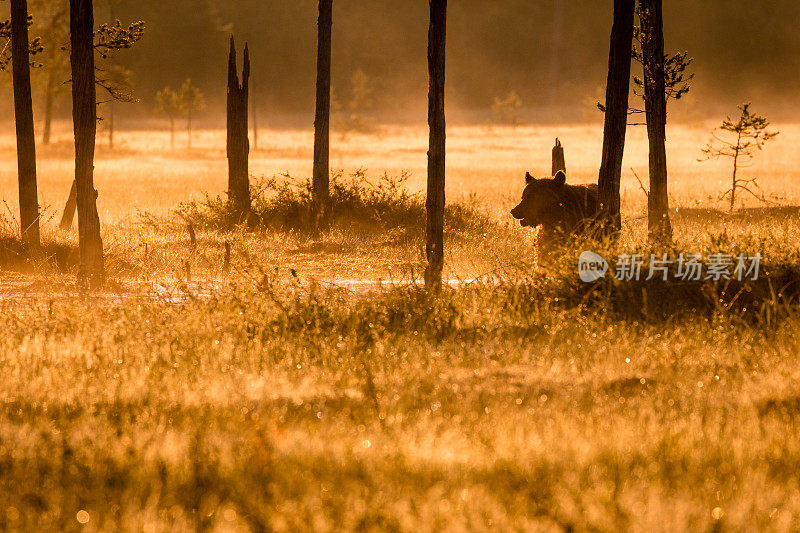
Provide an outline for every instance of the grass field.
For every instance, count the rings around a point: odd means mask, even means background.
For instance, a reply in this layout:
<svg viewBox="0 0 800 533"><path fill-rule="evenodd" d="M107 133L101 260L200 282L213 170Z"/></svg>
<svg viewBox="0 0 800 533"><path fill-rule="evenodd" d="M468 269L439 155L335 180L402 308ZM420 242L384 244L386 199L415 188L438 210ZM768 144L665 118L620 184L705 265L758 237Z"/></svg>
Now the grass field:
<svg viewBox="0 0 800 533"><path fill-rule="evenodd" d="M670 168L676 232L673 251L763 254L765 282L741 286L707 283L681 286L604 282L590 290L578 281L575 247L545 264L538 263L535 233L519 227L507 214L521 193L524 173L548 174L553 139L562 138L572 183L592 181L599 163L602 127L454 128L449 132L448 197L453 205L448 238L446 278L457 282L432 299L414 284L424 266L420 228L340 226L315 239L301 232L216 228L188 215L225 189L224 132L199 132L191 149L168 150L169 136L158 132L122 132L114 152L100 145L95 171L111 281L101 290L85 294L75 286L75 235L54 228L72 178L69 137L39 149L40 199L49 207L45 235L50 256L26 263L15 255L13 240L16 194L13 137L0 136L0 193L8 204L0 265L0 530L429 531L517 530L522 531L796 531L800 526L800 388L797 377L800 324L796 299L800 268L800 215L791 210L732 216L708 211L726 206L716 199L728 186L725 164L697 162L711 125L670 129ZM409 172L403 191L419 193L425 181L426 130L388 127L378 136L335 137L331 162L348 176L363 167L370 182ZM782 135L748 169L783 206L800 204L800 125L780 125ZM625 230L619 243L601 252L650 252L644 232L646 199L631 171L647 176L646 137L641 127L630 134L623 184ZM250 168L254 176L308 178L311 165L311 132L263 132ZM188 222L197 227L196 249L189 243ZM233 249L229 270L223 265L225 242Z"/></svg>

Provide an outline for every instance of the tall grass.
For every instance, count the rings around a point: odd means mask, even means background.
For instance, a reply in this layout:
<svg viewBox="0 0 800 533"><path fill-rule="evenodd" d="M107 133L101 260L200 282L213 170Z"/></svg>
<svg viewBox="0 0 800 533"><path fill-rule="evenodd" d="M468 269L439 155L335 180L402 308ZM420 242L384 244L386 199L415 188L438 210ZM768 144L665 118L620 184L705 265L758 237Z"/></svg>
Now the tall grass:
<svg viewBox="0 0 800 533"><path fill-rule="evenodd" d="M19 298L0 292L0 531L99 530L337 531L476 530L572 531L667 530L797 530L800 523L800 447L796 438L800 407L796 375L800 333L796 212L780 212L773 218L680 219L675 247L656 251L632 230L616 244L577 241L542 261L530 234L482 212L506 209L498 202L461 201L448 210L448 263L457 277L479 280L446 288L434 299L414 283L336 287L341 278L379 279L387 269L421 265L425 210L422 196L410 193L401 178L370 179L360 172L333 180L330 235L347 245L316 248L310 237L310 184L282 178L255 183L253 211L243 220L231 214L225 196L184 204L173 216L118 223L105 229L110 269L119 283L94 294L52 289L53 273L72 269L42 269L45 290ZM587 248L611 258L620 253L763 253L762 279L748 283L579 282L576 255ZM14 230L8 230L7 253L19 254ZM74 254L74 237L54 236ZM461 152L467 166L485 154ZM233 252L224 269L226 243ZM496 171L485 165L481 179Z"/></svg>
<svg viewBox="0 0 800 533"><path fill-rule="evenodd" d="M779 329L748 325L727 314L666 323L624 322L588 308L564 308L556 301L537 297L530 285L473 285L432 298L414 287L364 292L274 283L266 278L255 284L238 283L170 307L147 299L112 301L65 298L0 313L0 380L3 384L0 418L0 528L28 530L78 529L87 518L89 529L329 530L490 529L730 529L770 528L789 531L800 517L795 477L800 451L792 430L799 416L792 376L796 365L798 322L788 314Z"/></svg>
<svg viewBox="0 0 800 533"><path fill-rule="evenodd" d="M575 259L581 249L592 248L611 258L623 246L579 241L543 263L513 261L517 235L500 226L491 243L507 242L500 257L513 263L490 278L447 289L434 299L415 284L351 290L320 284L305 277L281 278L267 261L271 231L245 232L261 250L246 266L201 292L186 284L179 298L164 300L148 294L45 295L26 301L2 300L0 318L0 530L235 530L248 531L449 529L470 530L772 529L791 532L800 519L794 472L800 464L800 449L794 437L800 406L794 378L798 349L796 292L770 289L795 284L797 262L780 241L760 247L769 259L763 282L740 285L600 282L589 286L578 281ZM230 238L231 233L201 232L195 251L162 229L151 255L203 257L210 239ZM752 243L744 236L718 235L708 240L707 249L748 249ZM121 247L115 254L144 270L147 262ZM481 227L458 245L472 251L484 234Z"/></svg>

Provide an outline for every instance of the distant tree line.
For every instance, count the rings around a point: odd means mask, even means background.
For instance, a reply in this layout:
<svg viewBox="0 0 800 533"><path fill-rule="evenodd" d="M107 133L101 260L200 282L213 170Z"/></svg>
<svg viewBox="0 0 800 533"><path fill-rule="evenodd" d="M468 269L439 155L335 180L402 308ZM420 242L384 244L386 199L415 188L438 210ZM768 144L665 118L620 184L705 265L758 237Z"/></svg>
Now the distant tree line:
<svg viewBox="0 0 800 533"><path fill-rule="evenodd" d="M488 118L495 97L505 97L513 88L527 106L550 105L553 87L558 87L553 96L556 105L575 108L602 85L610 17L609 2L560 2L562 12L560 30L554 26L554 2L532 2L528 0L465 0L449 5L448 16L452 48L448 59L449 93L461 107L484 110ZM135 73L141 96L150 100L165 85L178 85L188 77L208 95L209 104L220 108L223 100L216 73L225 68L229 31L249 42L253 51L281 50L282 54L269 54L269 61L259 61L258 76L271 82L255 88L254 98L286 113L303 113L314 106L316 2L241 0L231 3L190 0L125 0L116 9L121 20L135 20L148 13L148 39L125 57L125 65ZM787 0L730 3L726 0L675 0L664 5L667 42L680 43L702 64L704 78L725 90L725 82L739 79L742 71L787 96L800 92L800 78L790 74L800 69L800 35L793 31L790 21L800 19L800 3ZM337 20L338 36L334 43L332 84L343 94L353 73L361 69L377 82L375 111L393 110L406 113L412 100L415 114L422 110L426 85L425 47L427 7L424 2L365 2L361 0L338 0L336 10L348 15ZM742 28L752 28L757 38L741 39ZM282 21L264 32L264 21ZM706 83L697 89L705 92L712 83ZM156 59L160 68L151 68Z"/></svg>

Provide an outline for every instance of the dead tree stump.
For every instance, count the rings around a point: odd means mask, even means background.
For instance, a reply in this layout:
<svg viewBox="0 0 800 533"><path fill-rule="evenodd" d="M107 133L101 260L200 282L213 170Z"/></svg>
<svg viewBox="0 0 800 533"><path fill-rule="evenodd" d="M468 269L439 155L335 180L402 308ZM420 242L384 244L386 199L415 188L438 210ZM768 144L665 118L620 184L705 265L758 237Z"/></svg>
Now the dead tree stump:
<svg viewBox="0 0 800 533"><path fill-rule="evenodd" d="M566 172L565 156L563 147L561 141L557 138L556 138L554 147L552 153L552 171L551 176L555 176L559 170Z"/></svg>
<svg viewBox="0 0 800 533"><path fill-rule="evenodd" d="M245 217L251 209L251 203L249 179L249 143L248 108L250 65L248 48L245 44L244 55L244 63L241 84L238 77L237 64L237 57L234 38L231 35L228 74L227 112L227 154L229 165L229 184L228 188L229 200L238 217Z"/></svg>

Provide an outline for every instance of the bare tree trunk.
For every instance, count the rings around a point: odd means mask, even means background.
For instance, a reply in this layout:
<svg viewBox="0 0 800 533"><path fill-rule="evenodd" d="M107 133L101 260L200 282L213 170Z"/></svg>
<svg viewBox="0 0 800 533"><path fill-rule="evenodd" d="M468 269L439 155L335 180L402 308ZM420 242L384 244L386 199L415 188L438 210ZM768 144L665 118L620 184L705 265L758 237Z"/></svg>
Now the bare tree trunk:
<svg viewBox="0 0 800 533"><path fill-rule="evenodd" d="M77 206L77 190L75 181L73 180L60 223L60 228L63 230L69 230L72 226Z"/></svg>
<svg viewBox="0 0 800 533"><path fill-rule="evenodd" d="M112 151L114 147L115 121L115 100L112 95L108 103L108 133L109 147ZM109 0L108 4L109 10L109 24L113 25L115 23L114 8L114 0ZM114 50L110 50L108 53L109 57L109 72L111 76L113 76L115 63L114 60Z"/></svg>
<svg viewBox="0 0 800 533"><path fill-rule="evenodd" d="M231 35L228 74L227 115L227 155L229 163L229 181L228 188L229 200L232 204L233 208L240 216L245 215L250 211L251 203L249 181L249 169L248 108L250 68L249 51L246 44L244 51L244 62L242 78L240 85L237 69L237 58L234 39Z"/></svg>
<svg viewBox="0 0 800 533"><path fill-rule="evenodd" d="M108 134L109 147L112 151L114 147L115 120L115 106L113 98L108 102Z"/></svg>
<svg viewBox="0 0 800 533"><path fill-rule="evenodd" d="M732 183L730 203L730 212L733 213L735 209L735 202L738 185L738 163L741 151L742 141L742 134L739 132L736 145L734 149L734 157L732 179Z"/></svg>
<svg viewBox="0 0 800 533"><path fill-rule="evenodd" d="M560 88L559 80L561 73L561 58L564 41L564 23L565 15L564 0L554 0L553 11L552 36L550 40L551 46L550 61L548 105L551 109L555 107Z"/></svg>
<svg viewBox="0 0 800 533"><path fill-rule="evenodd" d="M316 225L319 229L327 213L329 197L330 163L330 110L331 88L331 50L332 28L332 0L319 0L318 39L315 133L314 159L312 185Z"/></svg>
<svg viewBox="0 0 800 533"><path fill-rule="evenodd" d="M108 137L108 144L109 150L114 150L115 121L115 101L112 95L109 100L102 105L107 106L107 116L101 116L98 120L106 122ZM110 65L113 70L113 58L110 58Z"/></svg>
<svg viewBox="0 0 800 533"><path fill-rule="evenodd" d="M672 229L669 216L668 177L666 151L666 124L667 116L665 86L665 67L662 0L640 0L644 73L646 118L649 142L650 189L648 211L648 223L650 239L657 242L669 242L672 237Z"/></svg>
<svg viewBox="0 0 800 533"><path fill-rule="evenodd" d="M93 178L96 135L96 98L94 44L93 39L94 21L92 0L70 0L71 65L72 73L73 112L76 164L75 177L78 219L80 258L81 262L80 271L81 279L95 285L102 283L104 276L104 260L99 218L96 205L97 193L94 187Z"/></svg>
<svg viewBox="0 0 800 533"><path fill-rule="evenodd" d="M552 153L552 172L551 176L555 176L559 170L566 172L565 156L564 149L560 140L556 138L554 147Z"/></svg>
<svg viewBox="0 0 800 533"><path fill-rule="evenodd" d="M44 124L42 141L45 145L49 145L52 139L52 128L53 116L60 87L60 79L64 76L61 56L63 43L58 42L58 28L68 21L68 13L69 7L68 2L48 3L47 14L50 18L49 25L45 32L48 37L43 42L45 57L44 61L47 77L45 92Z"/></svg>
<svg viewBox="0 0 800 533"><path fill-rule="evenodd" d="M190 108L187 112L187 148L190 149L192 148L192 111Z"/></svg>
<svg viewBox="0 0 800 533"><path fill-rule="evenodd" d="M258 120L257 107L258 103L258 99L255 94L252 100L252 115L253 137L253 147L256 151L258 150L259 132ZM251 88L252 86L252 79L251 81Z"/></svg>
<svg viewBox="0 0 800 533"><path fill-rule="evenodd" d="M446 131L445 108L446 26L447 0L429 0L430 8L430 21L428 47L429 85L429 104L428 119L430 132L428 158L426 245L426 253L428 264L425 274L425 281L427 289L435 292L441 290L444 259L444 230L446 151Z"/></svg>
<svg viewBox="0 0 800 533"><path fill-rule="evenodd" d="M27 0L13 0L11 4L12 62L18 163L18 172L21 236L24 244L31 248L38 248L40 243L39 214L37 183L35 136L31 89Z"/></svg>
<svg viewBox="0 0 800 533"><path fill-rule="evenodd" d="M614 21L611 36L611 40L606 98L606 105L602 162L599 174L599 195L608 229L612 231L619 231L621 227L620 202L620 185L627 124L631 69L633 30L635 7L635 0L614 0Z"/></svg>
<svg viewBox="0 0 800 533"><path fill-rule="evenodd" d="M49 145L52 137L52 119L55 95L55 76L53 72L53 68L49 66L47 76L47 82L45 92L44 124L42 141L44 145Z"/></svg>

